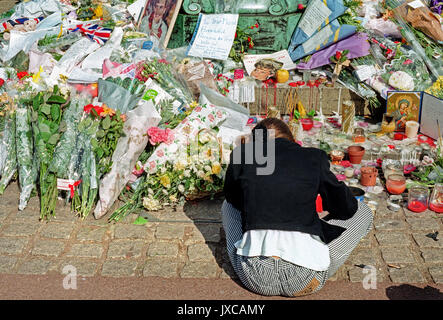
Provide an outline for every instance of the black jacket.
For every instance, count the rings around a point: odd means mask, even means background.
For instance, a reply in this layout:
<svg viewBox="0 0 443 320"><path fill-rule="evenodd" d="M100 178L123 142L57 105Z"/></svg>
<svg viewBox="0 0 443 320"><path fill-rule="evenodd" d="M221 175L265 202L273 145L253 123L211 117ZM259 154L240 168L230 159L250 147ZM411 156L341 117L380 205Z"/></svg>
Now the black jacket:
<svg viewBox="0 0 443 320"><path fill-rule="evenodd" d="M245 152L248 146L257 146L252 142L239 146L231 153L231 162L228 167L224 187L225 199L242 213L242 222L243 232L255 229L267 229L291 231L297 231L319 236L323 242L328 243L338 237L345 229L341 227L328 224L325 220L333 219L346 220L352 217L358 209L357 201L348 188L343 182L339 182L330 169L328 158L324 151L313 148L302 148L298 144L283 138L276 138L275 143L275 169L271 175L257 175L257 168L266 166L260 165L255 161L251 164L245 164ZM317 214L315 202L318 194L322 197L324 210L330 213L323 221ZM242 160L239 164L233 163L233 156L235 152L241 152ZM264 147L266 151L266 141Z"/></svg>

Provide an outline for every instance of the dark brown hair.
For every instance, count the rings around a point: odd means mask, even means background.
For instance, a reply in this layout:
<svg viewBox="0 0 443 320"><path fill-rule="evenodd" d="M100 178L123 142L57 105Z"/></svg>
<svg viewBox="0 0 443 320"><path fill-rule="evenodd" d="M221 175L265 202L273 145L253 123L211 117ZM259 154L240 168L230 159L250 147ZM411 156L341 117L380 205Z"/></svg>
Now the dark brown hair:
<svg viewBox="0 0 443 320"><path fill-rule="evenodd" d="M291 141L292 142L294 142L294 138L292 133L290 129L287 124L283 121L277 118L266 118L259 122L254 128L254 130L257 129L264 129L264 128L268 130L271 129L275 130L275 138L285 138Z"/></svg>

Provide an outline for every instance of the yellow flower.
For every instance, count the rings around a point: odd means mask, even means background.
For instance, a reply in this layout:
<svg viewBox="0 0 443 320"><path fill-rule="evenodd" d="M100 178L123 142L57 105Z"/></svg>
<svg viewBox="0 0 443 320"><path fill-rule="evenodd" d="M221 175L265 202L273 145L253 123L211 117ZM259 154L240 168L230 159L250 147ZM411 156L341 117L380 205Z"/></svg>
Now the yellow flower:
<svg viewBox="0 0 443 320"><path fill-rule="evenodd" d="M164 187L168 189L169 187L170 189L171 183L169 176L165 175L164 175L160 177L160 182Z"/></svg>
<svg viewBox="0 0 443 320"><path fill-rule="evenodd" d="M199 105L198 104L196 101L193 101L189 106L191 109L192 110Z"/></svg>
<svg viewBox="0 0 443 320"><path fill-rule="evenodd" d="M95 8L97 9L94 9L94 18L99 18L103 16L103 9L101 5L99 5Z"/></svg>
<svg viewBox="0 0 443 320"><path fill-rule="evenodd" d="M170 195L169 198L171 202L172 203L176 203L178 200L176 196L177 195Z"/></svg>
<svg viewBox="0 0 443 320"><path fill-rule="evenodd" d="M218 162L214 162L212 165L212 173L216 175L220 174L222 168L221 167L220 163Z"/></svg>
<svg viewBox="0 0 443 320"><path fill-rule="evenodd" d="M102 105L103 109L103 112L99 114L103 117L106 117L108 114L111 118L114 114L115 116L115 110L114 110L111 108L110 108L105 104Z"/></svg>

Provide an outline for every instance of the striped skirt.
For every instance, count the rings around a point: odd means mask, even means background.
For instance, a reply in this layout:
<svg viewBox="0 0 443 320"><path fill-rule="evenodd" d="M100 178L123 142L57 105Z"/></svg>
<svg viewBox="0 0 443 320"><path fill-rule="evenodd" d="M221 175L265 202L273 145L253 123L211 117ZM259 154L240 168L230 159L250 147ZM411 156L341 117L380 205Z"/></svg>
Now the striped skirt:
<svg viewBox="0 0 443 320"><path fill-rule="evenodd" d="M242 230L241 213L225 200L222 207L222 220L226 236L227 252L235 272L247 289L259 294L269 296L279 295L284 296L300 296L316 292L324 286L327 280L334 275L339 268L346 260L362 238L366 236L372 228L373 214L369 207L364 202L359 202L358 210L353 217L347 220L328 220L329 224L340 226L346 229L339 237L328 244L331 262L328 271L317 271L293 264L285 260L262 256L249 257L238 255L236 251L235 243L241 239L243 235Z"/></svg>

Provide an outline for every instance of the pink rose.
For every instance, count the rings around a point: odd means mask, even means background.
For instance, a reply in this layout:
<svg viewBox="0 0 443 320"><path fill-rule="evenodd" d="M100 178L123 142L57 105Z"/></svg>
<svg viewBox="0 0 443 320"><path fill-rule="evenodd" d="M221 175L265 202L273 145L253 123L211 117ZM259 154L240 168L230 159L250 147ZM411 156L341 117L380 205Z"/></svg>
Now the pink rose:
<svg viewBox="0 0 443 320"><path fill-rule="evenodd" d="M222 118L223 114L219 109L216 114L218 118Z"/></svg>
<svg viewBox="0 0 443 320"><path fill-rule="evenodd" d="M153 170L156 166L156 165L155 161L151 161L149 164L151 170Z"/></svg>
<svg viewBox="0 0 443 320"><path fill-rule="evenodd" d="M213 114L209 114L208 117L208 119L211 121L209 122L214 122L215 118Z"/></svg>
<svg viewBox="0 0 443 320"><path fill-rule="evenodd" d="M200 112L202 109L203 108L199 106L194 109L196 113L197 112Z"/></svg>

